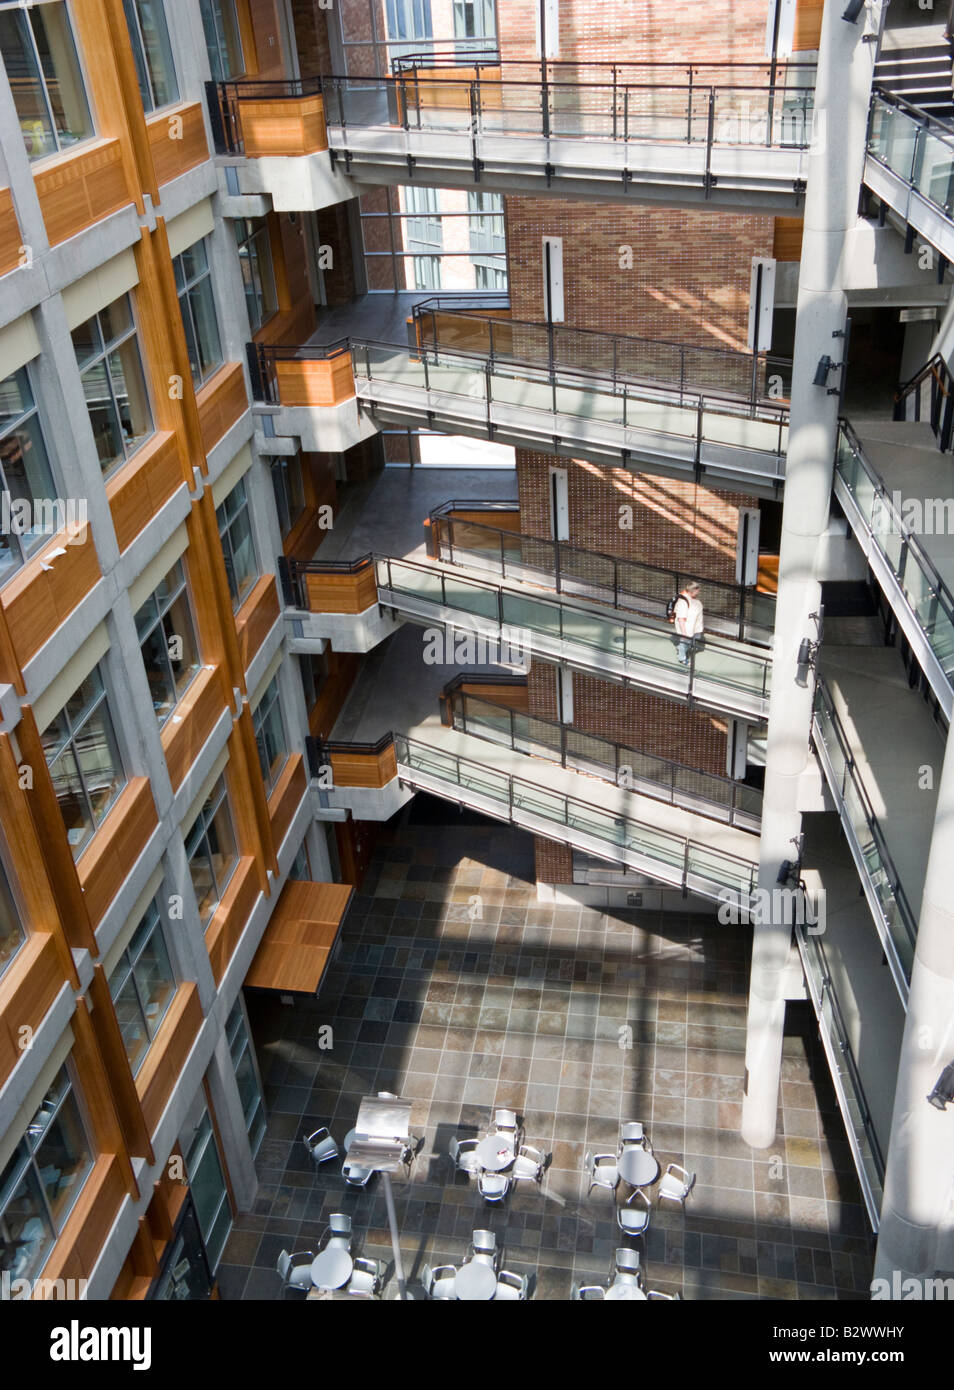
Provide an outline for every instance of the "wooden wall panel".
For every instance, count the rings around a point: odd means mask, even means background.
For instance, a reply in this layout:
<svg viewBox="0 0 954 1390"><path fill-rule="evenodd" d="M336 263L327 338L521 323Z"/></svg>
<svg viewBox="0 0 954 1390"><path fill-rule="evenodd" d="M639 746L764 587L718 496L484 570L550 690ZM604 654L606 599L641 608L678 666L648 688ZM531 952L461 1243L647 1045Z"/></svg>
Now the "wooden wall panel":
<svg viewBox="0 0 954 1390"><path fill-rule="evenodd" d="M245 154L249 157L276 156L295 157L329 149L324 114L323 97L316 95L285 100L252 101L244 100L239 103L239 118Z"/></svg>
<svg viewBox="0 0 954 1390"><path fill-rule="evenodd" d="M20 264L22 238L10 188L0 189L0 275L6 274Z"/></svg>
<svg viewBox="0 0 954 1390"><path fill-rule="evenodd" d="M179 987L136 1078L135 1083L148 1133L154 1135L166 1105L201 1027L203 1017L196 984L188 981Z"/></svg>
<svg viewBox="0 0 954 1390"><path fill-rule="evenodd" d="M23 1055L21 1044L25 1036L19 1030L26 1027L36 1031L65 981L64 969L51 932L35 932L30 935L0 980L0 1086L4 1083Z"/></svg>
<svg viewBox="0 0 954 1390"><path fill-rule="evenodd" d="M109 1082L117 1116L129 1154L144 1158L151 1164L154 1160L150 1132L146 1128L121 1030L103 966L98 964L94 968L88 996L92 1007L90 1019Z"/></svg>
<svg viewBox="0 0 954 1390"><path fill-rule="evenodd" d="M281 613L275 576L269 575L260 578L236 615L236 628L243 667L246 671Z"/></svg>
<svg viewBox="0 0 954 1390"><path fill-rule="evenodd" d="M824 5L824 0L797 0L793 44L793 52L818 50Z"/></svg>
<svg viewBox="0 0 954 1390"><path fill-rule="evenodd" d="M172 431L163 431L154 436L107 483L106 490L120 551L124 551L186 480L177 436Z"/></svg>
<svg viewBox="0 0 954 1390"><path fill-rule="evenodd" d="M271 822L273 842L277 850L282 843L299 805L307 790L307 778L303 754L295 754L289 758L275 787L268 800L269 817Z"/></svg>
<svg viewBox="0 0 954 1390"><path fill-rule="evenodd" d="M254 42L256 62L255 73L261 79L278 79L284 77L284 59L281 43L281 31L278 19L275 0L246 0ZM249 54L246 50L246 63L248 67Z"/></svg>
<svg viewBox="0 0 954 1390"><path fill-rule="evenodd" d="M50 243L55 246L133 201L126 179L119 139L102 139L84 144L78 151L65 153L42 162L34 171L34 181Z"/></svg>
<svg viewBox="0 0 954 1390"><path fill-rule="evenodd" d="M148 140L158 183L162 185L211 158L207 143L201 107L199 103L184 104L164 109L161 114L147 121Z"/></svg>
<svg viewBox="0 0 954 1390"><path fill-rule="evenodd" d="M101 573L90 528L65 528L23 566L3 588L0 598L14 652L22 668L54 633L101 577ZM53 557L52 552L61 548L64 553Z"/></svg>
<svg viewBox="0 0 954 1390"><path fill-rule="evenodd" d="M786 262L800 261L801 257L803 226L803 218L785 218L779 217L774 219L773 248L773 255L776 260Z"/></svg>
<svg viewBox="0 0 954 1390"><path fill-rule="evenodd" d="M362 569L350 574L330 573L308 573L303 577L309 611L316 612L359 614L378 602L378 594L374 565L370 563Z"/></svg>
<svg viewBox="0 0 954 1390"><path fill-rule="evenodd" d="M173 790L177 791L205 744L222 713L227 708L217 670L202 667L176 708L177 724L170 718L163 727L160 735Z"/></svg>
<svg viewBox="0 0 954 1390"><path fill-rule="evenodd" d="M92 838L87 849L78 861L77 868L92 923L98 923L138 858L158 822L157 813L148 777L138 777L131 779Z"/></svg>
<svg viewBox="0 0 954 1390"><path fill-rule="evenodd" d="M234 873L223 898L209 925L206 935L206 942L216 984L220 983L236 946L259 894L259 886L255 862L252 856L245 856L240 861Z"/></svg>
<svg viewBox="0 0 954 1390"><path fill-rule="evenodd" d="M196 394L202 440L206 455L249 407L242 365L238 362L229 362L224 364Z"/></svg>
<svg viewBox="0 0 954 1390"><path fill-rule="evenodd" d="M285 406L332 406L355 396L355 388L350 352L343 351L325 359L297 359L275 363L280 403Z"/></svg>
<svg viewBox="0 0 954 1390"><path fill-rule="evenodd" d="M396 754L392 743L381 752L374 754L334 752L330 758L335 786L382 788L397 776Z"/></svg>

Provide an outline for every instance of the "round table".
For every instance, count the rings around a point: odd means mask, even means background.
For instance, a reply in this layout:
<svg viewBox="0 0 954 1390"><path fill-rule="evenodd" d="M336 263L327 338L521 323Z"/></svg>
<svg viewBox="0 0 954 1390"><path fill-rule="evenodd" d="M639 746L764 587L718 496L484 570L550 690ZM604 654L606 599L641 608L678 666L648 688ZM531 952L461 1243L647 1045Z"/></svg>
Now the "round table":
<svg viewBox="0 0 954 1390"><path fill-rule="evenodd" d="M464 1301L489 1301L495 1296L497 1281L495 1272L489 1265L471 1261L458 1270L455 1281L455 1291L457 1299Z"/></svg>
<svg viewBox="0 0 954 1390"><path fill-rule="evenodd" d="M351 1276L353 1269L353 1258L347 1251L338 1247L327 1247L316 1256L312 1263L311 1274L314 1285L321 1289L336 1289L345 1284Z"/></svg>
<svg viewBox="0 0 954 1390"><path fill-rule="evenodd" d="M654 1181L659 1171L659 1164L655 1157L640 1146L633 1146L625 1149L618 1159L618 1170L622 1178L633 1187L641 1187Z"/></svg>
<svg viewBox="0 0 954 1390"><path fill-rule="evenodd" d="M604 1301L647 1301L647 1296L637 1285L628 1283L618 1283L612 1285L607 1291L604 1297Z"/></svg>
<svg viewBox="0 0 954 1390"><path fill-rule="evenodd" d="M513 1143L503 1136L497 1134L489 1136L480 1142L475 1151L476 1156L481 1167L488 1171L495 1172L500 1172L512 1165L515 1159L515 1155Z"/></svg>

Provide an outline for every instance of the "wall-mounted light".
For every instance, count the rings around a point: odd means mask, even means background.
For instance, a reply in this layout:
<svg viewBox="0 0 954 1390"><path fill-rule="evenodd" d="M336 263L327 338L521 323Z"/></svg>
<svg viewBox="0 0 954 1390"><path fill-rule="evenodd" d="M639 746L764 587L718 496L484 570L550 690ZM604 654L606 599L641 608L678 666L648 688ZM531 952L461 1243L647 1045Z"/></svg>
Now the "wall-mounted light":
<svg viewBox="0 0 954 1390"><path fill-rule="evenodd" d="M942 1072L932 1091L927 1097L928 1103L940 1110L945 1110L948 1102L954 1101L954 1061L952 1061Z"/></svg>
<svg viewBox="0 0 954 1390"><path fill-rule="evenodd" d="M821 644L822 636L824 609L822 605L818 610L808 616L816 622L817 630L817 638L813 640L807 637L802 640L799 646L796 661L797 666L796 677L796 683L803 686L806 684L809 671L814 669Z"/></svg>
<svg viewBox="0 0 954 1390"><path fill-rule="evenodd" d="M866 0L850 0L842 15L842 19L850 23L855 23L865 6Z"/></svg>
<svg viewBox="0 0 954 1390"><path fill-rule="evenodd" d="M827 386L828 378L829 374L837 365L831 357L826 354L820 358L816 369L812 384L815 386Z"/></svg>

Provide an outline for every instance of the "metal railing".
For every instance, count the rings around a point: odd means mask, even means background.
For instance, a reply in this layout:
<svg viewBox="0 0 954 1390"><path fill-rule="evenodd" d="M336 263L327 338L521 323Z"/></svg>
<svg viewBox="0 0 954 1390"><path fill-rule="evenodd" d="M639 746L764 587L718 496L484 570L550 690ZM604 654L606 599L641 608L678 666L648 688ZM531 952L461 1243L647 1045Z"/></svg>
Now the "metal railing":
<svg viewBox="0 0 954 1390"><path fill-rule="evenodd" d="M746 829L758 831L761 823L761 792L724 776L708 773L584 731L567 724L519 711L501 702L477 696L459 687L476 682L474 676L465 673L443 689L442 700L455 730L509 748L513 751L554 761L567 770L594 775L621 788ZM497 678L487 675L485 683L500 684Z"/></svg>
<svg viewBox="0 0 954 1390"><path fill-rule="evenodd" d="M206 82L206 94L215 151L219 154L237 155L244 152L241 118L241 101L256 101L287 100L322 94L324 81L320 75L295 78L269 79L244 79Z"/></svg>
<svg viewBox="0 0 954 1390"><path fill-rule="evenodd" d="M285 604L310 612L306 585L302 581L307 574L328 575L357 574L373 565L375 557L370 551L353 560L327 561L310 560L306 561L282 555L277 558L277 569Z"/></svg>
<svg viewBox="0 0 954 1390"><path fill-rule="evenodd" d="M954 425L954 382L946 361L940 353L935 353L910 379L899 386L894 398L893 418L897 421L921 421L923 412L935 436L939 449L943 452L950 450ZM927 403L923 400L927 393Z"/></svg>
<svg viewBox="0 0 954 1390"><path fill-rule="evenodd" d="M820 935L807 931L797 924L795 930L809 990L842 1112L871 1221L877 1232L883 1195L885 1163L840 1004L834 988L825 950Z"/></svg>
<svg viewBox="0 0 954 1390"><path fill-rule="evenodd" d="M688 390L725 392L752 401L784 401L790 396L792 360L766 353L693 345L659 339L603 332L599 330L510 319L493 319L470 307L453 307L428 299L413 305L412 314L419 346L434 351L475 353L493 364L523 364L584 373L613 383L614 390L622 383L668 383L682 393Z"/></svg>
<svg viewBox="0 0 954 1390"><path fill-rule="evenodd" d="M502 579L524 580L550 588L556 592L598 602L664 620L667 603L692 579L702 582L706 624L709 629L764 645L771 643L775 617L775 598L750 587L704 578L699 573L656 566L574 546L568 542L536 537L448 515L448 510L458 504L449 503L430 512L433 557L452 564L490 569Z"/></svg>
<svg viewBox="0 0 954 1390"><path fill-rule="evenodd" d="M874 88L869 115L868 153L889 169L949 218L954 216L954 127L881 88Z"/></svg>
<svg viewBox="0 0 954 1390"><path fill-rule="evenodd" d="M892 573L946 678L954 680L954 596L918 539L909 533L902 514L876 470L866 456L860 441L848 422L843 419L840 426L835 465L836 476L842 480L882 558Z"/></svg>
<svg viewBox="0 0 954 1390"><path fill-rule="evenodd" d="M890 942L896 958L892 971L905 998L912 968L917 932L916 919L887 846L885 836L862 780L845 730L838 715L830 692L823 678L818 679L814 700L813 739L828 782L854 843L852 847L859 872L866 883L866 895L872 904L876 903L883 930L880 934Z"/></svg>
<svg viewBox="0 0 954 1390"><path fill-rule="evenodd" d="M487 581L468 578L420 562L376 556L375 561L379 598L387 606L401 607L401 600L411 600L411 610L419 617L439 608L467 615L470 623L478 619L496 625L501 643L521 651L528 645L564 643L593 654L586 665L598 666L605 678L630 682L637 677L606 664L606 658L645 668L648 684L661 685L695 702L736 710L743 695L760 710L766 706L770 682L771 657L720 638L707 638L690 650L685 668L675 661L676 640L668 624L604 616L571 602L540 598ZM649 672L663 679L649 682ZM684 668L686 676L673 680Z"/></svg>

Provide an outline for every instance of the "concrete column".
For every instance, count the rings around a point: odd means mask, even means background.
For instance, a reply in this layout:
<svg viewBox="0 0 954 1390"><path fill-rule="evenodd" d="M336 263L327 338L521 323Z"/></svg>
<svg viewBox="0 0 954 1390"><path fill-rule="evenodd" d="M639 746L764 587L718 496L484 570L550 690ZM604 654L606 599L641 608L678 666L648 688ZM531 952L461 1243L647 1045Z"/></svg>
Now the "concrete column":
<svg viewBox="0 0 954 1390"><path fill-rule="evenodd" d="M245 1120L227 1040L224 1030L219 1035L206 1076L212 1098L224 1158L228 1168L232 1189L240 1212L250 1211L258 1188L258 1181L245 1124Z"/></svg>
<svg viewBox="0 0 954 1390"><path fill-rule="evenodd" d="M949 735L942 770L922 902L889 1141L875 1275L889 1280L894 1291L898 1278L929 1278L949 1261L950 1253L939 1253L939 1236L954 1183L954 1107L940 1112L926 1101L944 1067L954 1059L954 896L949 878L954 857L954 740Z"/></svg>
<svg viewBox="0 0 954 1390"><path fill-rule="evenodd" d="M842 21L842 0L826 0L820 43L816 89L816 131L809 162L798 295L789 439L783 512L758 887L769 892L776 887L781 863L796 856L791 841L802 829L797 799L798 781L808 762L813 680L796 683L799 643L818 634L810 615L819 608L821 539L827 527L837 433L838 396L812 383L821 357L843 361L844 339L832 335L845 329L847 301L843 287L846 232L855 224L862 174L875 45L861 40L865 24ZM755 927L747 1025L746 1080L741 1133L756 1148L768 1147L775 1138L785 1005L784 972L791 945L790 922L771 920ZM826 385L838 388L842 372L831 371Z"/></svg>

